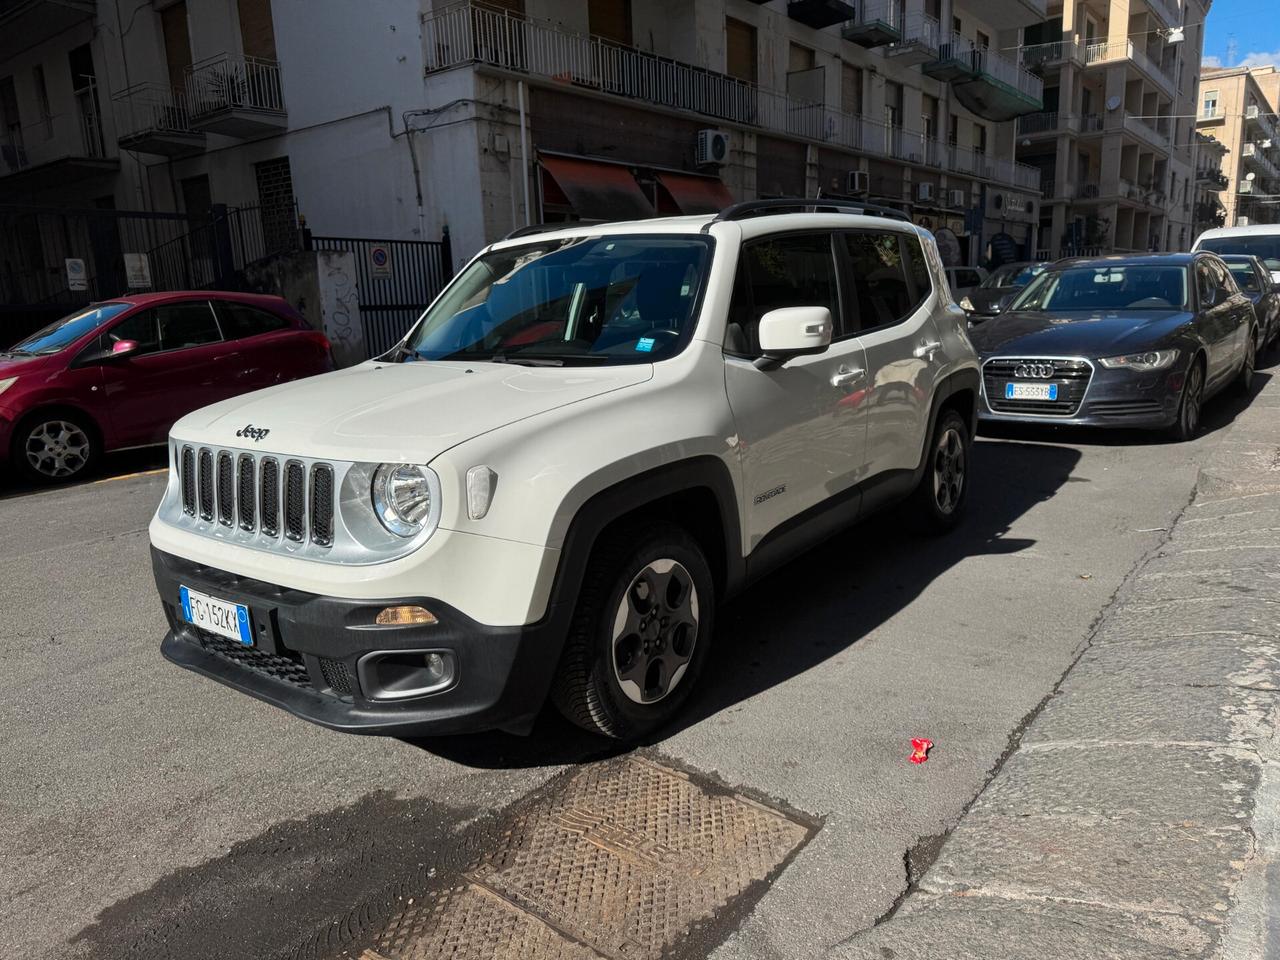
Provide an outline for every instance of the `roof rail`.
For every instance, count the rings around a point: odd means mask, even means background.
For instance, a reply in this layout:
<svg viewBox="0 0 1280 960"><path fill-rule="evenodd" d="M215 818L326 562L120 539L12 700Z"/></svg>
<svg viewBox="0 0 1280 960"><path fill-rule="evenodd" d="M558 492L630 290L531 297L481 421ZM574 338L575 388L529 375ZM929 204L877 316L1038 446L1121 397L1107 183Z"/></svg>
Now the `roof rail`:
<svg viewBox="0 0 1280 960"><path fill-rule="evenodd" d="M578 220L572 221L556 222L526 225L513 230L501 238L500 242L517 238L585 226L591 226L609 222L604 220Z"/></svg>
<svg viewBox="0 0 1280 960"><path fill-rule="evenodd" d="M889 207L861 202L855 199L820 198L777 198L746 201L731 205L722 211L704 226L703 231L707 232L715 222L737 221L767 212L813 208L814 212L825 209L857 215L879 216L910 223L910 218L902 211Z"/></svg>

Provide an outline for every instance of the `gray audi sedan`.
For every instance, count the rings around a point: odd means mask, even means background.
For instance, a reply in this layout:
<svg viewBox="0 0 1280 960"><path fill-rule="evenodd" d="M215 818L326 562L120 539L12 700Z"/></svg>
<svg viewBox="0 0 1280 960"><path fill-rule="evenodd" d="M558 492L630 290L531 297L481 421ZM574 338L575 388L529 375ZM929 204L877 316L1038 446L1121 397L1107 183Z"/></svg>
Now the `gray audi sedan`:
<svg viewBox="0 0 1280 960"><path fill-rule="evenodd" d="M1231 384L1248 391L1260 342L1254 307L1237 285L1223 259L1208 253L1123 256L1061 261L1051 266L1017 297L1006 312L972 330L970 336L982 359L984 397L978 413L983 421L1013 421L1165 429L1182 441L1197 435L1203 402Z"/></svg>

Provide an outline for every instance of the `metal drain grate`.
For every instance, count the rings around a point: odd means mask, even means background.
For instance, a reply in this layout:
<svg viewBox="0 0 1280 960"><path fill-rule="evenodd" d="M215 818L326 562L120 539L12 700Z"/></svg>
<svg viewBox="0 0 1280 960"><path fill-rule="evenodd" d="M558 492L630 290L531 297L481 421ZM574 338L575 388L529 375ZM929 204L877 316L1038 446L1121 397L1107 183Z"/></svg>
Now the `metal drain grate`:
<svg viewBox="0 0 1280 960"><path fill-rule="evenodd" d="M741 795L702 789L683 773L636 756L582 770L556 792L518 814L502 834L502 842L465 876L469 885L431 892L393 920L375 939L376 955L396 960L414 960L434 956L548 958L601 956L615 960L659 959L680 945L693 929L774 871L809 838L809 827Z"/></svg>

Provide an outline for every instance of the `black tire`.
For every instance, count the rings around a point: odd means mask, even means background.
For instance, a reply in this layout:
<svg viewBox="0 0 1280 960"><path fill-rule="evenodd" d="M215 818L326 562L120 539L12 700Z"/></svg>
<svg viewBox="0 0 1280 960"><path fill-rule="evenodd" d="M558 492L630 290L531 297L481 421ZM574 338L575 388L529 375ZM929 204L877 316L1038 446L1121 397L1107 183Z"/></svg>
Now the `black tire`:
<svg viewBox="0 0 1280 960"><path fill-rule="evenodd" d="M589 731L627 742L643 737L667 723L680 709L696 685L710 647L716 606L714 581L701 548L680 526L664 522L644 525L626 525L605 533L594 549L551 694L554 704L570 721Z"/></svg>
<svg viewBox="0 0 1280 960"><path fill-rule="evenodd" d="M27 479L37 483L50 484L70 482L87 476L95 469L101 456L101 442L92 424L83 414L57 409L36 413L23 419L14 431L10 455L12 464Z"/></svg>
<svg viewBox="0 0 1280 960"><path fill-rule="evenodd" d="M1190 441L1198 435L1200 429L1205 377L1205 364L1200 358L1196 356L1187 372L1178 409L1177 419L1170 429L1170 434L1173 439L1180 442Z"/></svg>
<svg viewBox="0 0 1280 960"><path fill-rule="evenodd" d="M961 520L967 500L972 454L972 439L966 420L956 410L944 410L938 417L926 451L925 471L910 501L912 511L927 533L944 533L954 528Z"/></svg>
<svg viewBox="0 0 1280 960"><path fill-rule="evenodd" d="M1257 328L1250 328L1246 348L1246 355L1240 370L1232 384L1234 390L1237 394L1246 396L1250 394L1256 365L1258 350Z"/></svg>

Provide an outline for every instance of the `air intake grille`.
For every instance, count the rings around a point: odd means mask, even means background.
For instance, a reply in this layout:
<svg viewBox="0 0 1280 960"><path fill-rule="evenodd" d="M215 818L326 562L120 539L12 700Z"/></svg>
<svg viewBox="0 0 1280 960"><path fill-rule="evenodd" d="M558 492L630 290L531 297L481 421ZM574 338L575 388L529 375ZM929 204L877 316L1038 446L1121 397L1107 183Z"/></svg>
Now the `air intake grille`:
<svg viewBox="0 0 1280 960"><path fill-rule="evenodd" d="M237 506L239 524L242 530L253 531L256 525L256 509L255 460L250 454L241 454L238 460Z"/></svg>
<svg viewBox="0 0 1280 960"><path fill-rule="evenodd" d="M275 457L259 458L251 453L226 450L195 449L187 446L179 453L179 485L184 513L210 532L219 528L236 528L242 536L276 539L283 533L291 541L327 548L334 544L337 478L334 466L323 462L308 466L300 461L288 460L283 469Z"/></svg>
<svg viewBox="0 0 1280 960"><path fill-rule="evenodd" d="M194 517L197 513L197 486L195 470L195 454L193 448L189 446L182 447L180 462L180 473L183 507L185 513Z"/></svg>
<svg viewBox="0 0 1280 960"><path fill-rule="evenodd" d="M993 412L1046 417L1071 417L1078 412L1092 376L1092 369L1086 361L1070 359L1024 358L1009 359L1001 358L987 361L983 368L984 388L988 405ZM1057 400L1005 399L1006 386L1011 383L1057 384ZM1019 367L1053 365L1053 376L1048 378L1018 376Z"/></svg>
<svg viewBox="0 0 1280 960"><path fill-rule="evenodd" d="M253 647L248 647L193 627L201 645L206 651L267 677L287 682L300 687L311 687L310 675L299 654L289 651L290 656L271 654Z"/></svg>
<svg viewBox="0 0 1280 960"><path fill-rule="evenodd" d="M334 507L333 503L334 483L333 468L326 464L317 464L312 468L311 481L311 507L310 511L312 542L326 546L332 545L334 533Z"/></svg>
<svg viewBox="0 0 1280 960"><path fill-rule="evenodd" d="M214 491L213 468L213 456L211 451L207 449L201 449L199 455L199 472L198 477L200 512L200 518L208 523L214 520Z"/></svg>
<svg viewBox="0 0 1280 960"><path fill-rule="evenodd" d="M305 517L305 467L298 461L288 461L285 467L285 534L290 539L300 543L306 536Z"/></svg>
<svg viewBox="0 0 1280 960"><path fill-rule="evenodd" d="M351 693L352 689L350 672L343 661L325 657L319 658L321 671L326 685L336 694L344 696Z"/></svg>

